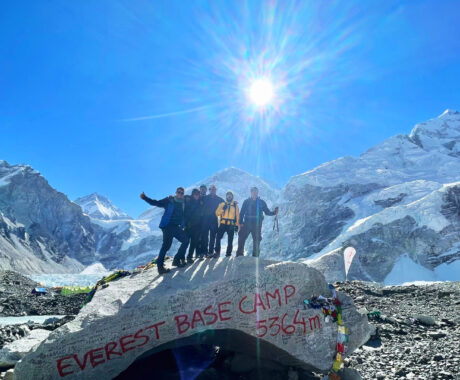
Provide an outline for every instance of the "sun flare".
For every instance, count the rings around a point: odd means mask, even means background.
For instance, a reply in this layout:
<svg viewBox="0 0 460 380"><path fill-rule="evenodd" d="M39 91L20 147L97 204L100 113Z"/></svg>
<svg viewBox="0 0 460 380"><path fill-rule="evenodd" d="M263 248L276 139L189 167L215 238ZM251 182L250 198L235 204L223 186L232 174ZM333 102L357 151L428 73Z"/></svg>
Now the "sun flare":
<svg viewBox="0 0 460 380"><path fill-rule="evenodd" d="M252 103L258 107L265 107L273 100L274 96L274 88L272 83L269 79L265 78L261 78L254 80L250 86L249 91L249 98Z"/></svg>

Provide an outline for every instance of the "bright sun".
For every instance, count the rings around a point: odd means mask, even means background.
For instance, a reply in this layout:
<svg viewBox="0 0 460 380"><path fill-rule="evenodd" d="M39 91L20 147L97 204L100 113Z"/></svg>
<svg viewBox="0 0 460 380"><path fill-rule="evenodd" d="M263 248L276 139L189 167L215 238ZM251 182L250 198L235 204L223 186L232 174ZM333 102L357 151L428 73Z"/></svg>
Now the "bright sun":
<svg viewBox="0 0 460 380"><path fill-rule="evenodd" d="M249 89L249 99L258 107L264 107L268 105L272 100L274 96L274 89L272 84L270 80L266 78L260 78L253 81Z"/></svg>

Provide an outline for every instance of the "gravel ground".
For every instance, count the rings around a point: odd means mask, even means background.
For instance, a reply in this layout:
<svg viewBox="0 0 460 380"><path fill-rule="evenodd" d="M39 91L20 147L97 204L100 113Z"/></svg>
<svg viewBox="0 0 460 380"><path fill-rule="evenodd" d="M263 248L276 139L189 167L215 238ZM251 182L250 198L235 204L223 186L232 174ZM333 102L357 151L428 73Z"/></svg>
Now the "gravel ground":
<svg viewBox="0 0 460 380"><path fill-rule="evenodd" d="M35 295L31 293L32 289L41 285L13 271L0 271L0 317L15 316L38 315L74 315L78 313L83 303L86 298L86 294L77 294L68 296L64 296L51 290L45 295Z"/></svg>
<svg viewBox="0 0 460 380"><path fill-rule="evenodd" d="M369 342L345 359L346 365L359 371L363 379L460 379L460 282L451 282L426 285L384 287L374 283L351 282L335 284L343 291L352 296L358 308L365 308L369 311L377 310L382 313L369 321L376 326L376 334Z"/></svg>

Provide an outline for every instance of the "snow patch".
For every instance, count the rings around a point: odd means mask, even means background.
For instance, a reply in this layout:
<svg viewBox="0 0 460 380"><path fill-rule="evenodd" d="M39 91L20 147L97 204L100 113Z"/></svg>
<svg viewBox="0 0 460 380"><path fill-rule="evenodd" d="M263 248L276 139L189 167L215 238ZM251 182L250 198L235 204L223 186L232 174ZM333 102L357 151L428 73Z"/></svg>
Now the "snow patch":
<svg viewBox="0 0 460 380"><path fill-rule="evenodd" d="M102 276L108 274L109 272L104 266L102 263L98 262L88 266L82 271L81 270L80 274L85 275L97 275L95 274Z"/></svg>
<svg viewBox="0 0 460 380"><path fill-rule="evenodd" d="M436 281L437 279L435 273L432 271L415 262L406 254L404 254L396 261L391 272L387 276L384 281L384 285L398 285L404 283L418 281L422 280L425 281Z"/></svg>
<svg viewBox="0 0 460 380"><path fill-rule="evenodd" d="M445 263L440 265L433 270L426 268L412 260L409 255L405 254L398 258L391 272L387 276L384 281L384 285L423 285L443 281L460 281L460 259L451 263Z"/></svg>
<svg viewBox="0 0 460 380"><path fill-rule="evenodd" d="M444 263L438 266L434 269L434 271L438 280L443 281L460 281L460 260L457 260L451 263Z"/></svg>

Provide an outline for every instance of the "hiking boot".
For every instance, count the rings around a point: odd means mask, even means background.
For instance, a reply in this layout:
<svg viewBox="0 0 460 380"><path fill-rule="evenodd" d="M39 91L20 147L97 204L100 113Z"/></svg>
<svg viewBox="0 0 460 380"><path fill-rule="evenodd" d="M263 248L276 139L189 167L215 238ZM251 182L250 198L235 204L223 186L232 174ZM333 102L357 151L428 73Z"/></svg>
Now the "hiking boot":
<svg viewBox="0 0 460 380"><path fill-rule="evenodd" d="M204 259L203 255L200 255L198 259L200 261L204 260Z"/></svg>
<svg viewBox="0 0 460 380"><path fill-rule="evenodd" d="M213 255L209 257L217 259L220 257L220 254L216 253Z"/></svg>
<svg viewBox="0 0 460 380"><path fill-rule="evenodd" d="M184 266L180 260L173 260L172 265L172 266L180 268Z"/></svg>
<svg viewBox="0 0 460 380"><path fill-rule="evenodd" d="M180 259L180 263L182 266L186 266L187 264L185 259Z"/></svg>
<svg viewBox="0 0 460 380"><path fill-rule="evenodd" d="M193 264L194 262L193 258L187 258L187 264Z"/></svg>
<svg viewBox="0 0 460 380"><path fill-rule="evenodd" d="M231 257L231 252L230 254L226 254L226 257Z"/></svg>
<svg viewBox="0 0 460 380"><path fill-rule="evenodd" d="M159 276L160 275L165 274L170 272L170 269L169 268L161 267L156 268L158 269Z"/></svg>

